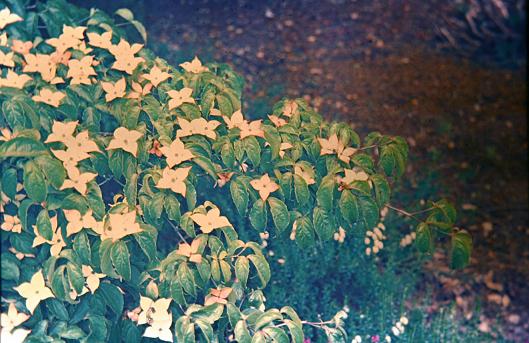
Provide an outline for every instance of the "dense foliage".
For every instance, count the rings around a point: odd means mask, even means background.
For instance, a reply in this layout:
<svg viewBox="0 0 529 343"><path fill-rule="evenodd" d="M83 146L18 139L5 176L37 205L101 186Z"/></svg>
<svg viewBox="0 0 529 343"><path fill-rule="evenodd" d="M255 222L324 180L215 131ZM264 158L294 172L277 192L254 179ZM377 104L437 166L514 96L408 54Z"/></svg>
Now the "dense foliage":
<svg viewBox="0 0 529 343"><path fill-rule="evenodd" d="M98 10L85 11L58 0L32 3L11 0L0 13L0 90L2 138L0 143L2 256L2 341L29 341L135 342L147 337L179 342L236 340L240 342L303 342L303 324L322 329L331 340L344 340L343 322L347 311L339 311L331 320L316 322L302 321L292 307L266 308L263 290L272 277L264 248L266 240L287 242L304 250L327 240L336 245L350 238L366 247L348 256L359 265L384 248L385 228L380 219L391 208L417 220L416 243L421 252L432 252L437 238L450 237L451 265L459 268L469 261L471 239L465 231L455 228L455 209L445 200L431 203L423 212L409 213L389 205L391 185L404 172L409 150L404 139L371 132L363 141L346 123L327 123L301 99L280 101L267 118L248 121L241 112L242 79L224 64L202 64L198 58L174 68L138 43L128 43L124 28L131 27L130 33L146 39L145 30L128 9L115 12L119 22Z"/></svg>

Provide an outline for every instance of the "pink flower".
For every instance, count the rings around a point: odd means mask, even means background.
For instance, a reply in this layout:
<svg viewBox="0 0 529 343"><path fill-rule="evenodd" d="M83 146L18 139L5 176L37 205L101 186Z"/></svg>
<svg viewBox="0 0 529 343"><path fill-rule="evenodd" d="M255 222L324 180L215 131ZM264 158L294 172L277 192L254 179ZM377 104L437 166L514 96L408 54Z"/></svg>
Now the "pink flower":
<svg viewBox="0 0 529 343"><path fill-rule="evenodd" d="M303 342L304 343L311 343L311 342L310 338L305 338Z"/></svg>
<svg viewBox="0 0 529 343"><path fill-rule="evenodd" d="M379 335L375 335L371 337L371 342L373 343L377 343L381 340L380 339Z"/></svg>

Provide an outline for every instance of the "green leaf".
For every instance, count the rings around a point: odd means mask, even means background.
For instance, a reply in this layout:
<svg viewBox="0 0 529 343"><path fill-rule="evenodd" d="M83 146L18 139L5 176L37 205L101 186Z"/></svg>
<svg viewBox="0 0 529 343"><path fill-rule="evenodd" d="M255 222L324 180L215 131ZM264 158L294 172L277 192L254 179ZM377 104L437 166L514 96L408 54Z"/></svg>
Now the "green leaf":
<svg viewBox="0 0 529 343"><path fill-rule="evenodd" d="M370 176L370 180L372 181L375 194L375 198L379 207L381 208L385 206L388 202L390 197L390 187L385 177L379 174L375 174Z"/></svg>
<svg viewBox="0 0 529 343"><path fill-rule="evenodd" d="M177 198L174 195L170 194L165 196L164 207L166 212L169 219L177 222L177 224L180 220L181 215L180 204L180 203Z"/></svg>
<svg viewBox="0 0 529 343"><path fill-rule="evenodd" d="M253 136L250 136L245 138L241 141L243 142L245 151L253 166L255 167L259 166L261 158L261 148L257 139Z"/></svg>
<svg viewBox="0 0 529 343"><path fill-rule="evenodd" d="M12 200L14 200L17 192L16 188L17 184L17 173L16 169L12 168L9 168L3 172L1 182L1 186L2 192L6 195Z"/></svg>
<svg viewBox="0 0 529 343"><path fill-rule="evenodd" d="M334 205L334 200L335 176L333 175L328 175L323 178L317 191L316 197L318 205L327 211L332 212Z"/></svg>
<svg viewBox="0 0 529 343"><path fill-rule="evenodd" d="M266 228L267 220L266 207L266 203L261 199L257 199L253 205L250 211L249 216L250 222L254 229L258 231L264 231Z"/></svg>
<svg viewBox="0 0 529 343"><path fill-rule="evenodd" d="M265 256L263 256L259 254L254 254L256 255L249 255L248 258L253 264L257 270L257 274L261 283L261 288L264 288L266 286L270 279L271 274L270 273L270 268L268 263L264 257Z"/></svg>
<svg viewBox="0 0 529 343"><path fill-rule="evenodd" d="M62 301L61 301L57 299L51 298L46 301L46 305L50 312L56 317L60 320L65 321L69 320L69 315L67 310L65 306Z"/></svg>
<svg viewBox="0 0 529 343"><path fill-rule="evenodd" d="M254 325L255 330L259 330L268 325L272 323L276 320L281 320L284 318L283 317L279 311L279 310L275 309L271 309L263 313L258 317L257 318Z"/></svg>
<svg viewBox="0 0 529 343"><path fill-rule="evenodd" d="M111 239L106 239L100 242L99 251L100 268L103 273L109 276L113 277L117 277L116 273L114 270L111 257L111 251L113 243Z"/></svg>
<svg viewBox="0 0 529 343"><path fill-rule="evenodd" d="M229 303L227 304L226 305L226 310L229 321L230 324L233 329L235 326L242 317L242 314L238 307L232 304L233 303Z"/></svg>
<svg viewBox="0 0 529 343"><path fill-rule="evenodd" d="M117 15L128 21L130 21L134 20L134 16L131 10L127 8L121 8L115 11L116 16Z"/></svg>
<svg viewBox="0 0 529 343"><path fill-rule="evenodd" d="M30 198L36 202L40 203L46 200L47 194L47 184L45 180L44 174L40 171L39 167L32 161L28 161L24 166L24 170L23 181L26 192Z"/></svg>
<svg viewBox="0 0 529 343"><path fill-rule="evenodd" d="M81 292L84 286L85 280L82 273L81 267L73 263L69 262L68 262L66 266L66 269L68 277L70 283L77 293Z"/></svg>
<svg viewBox="0 0 529 343"><path fill-rule="evenodd" d="M54 294L58 299L64 299L67 297L70 290L70 287L66 278L64 274L67 266L63 265L57 268L53 273L51 280L51 287Z"/></svg>
<svg viewBox="0 0 529 343"><path fill-rule="evenodd" d="M234 179L230 184L230 191L232 199L235 205L240 216L245 217L247 209L249 200L249 195L247 190L247 186L239 179Z"/></svg>
<svg viewBox="0 0 529 343"><path fill-rule="evenodd" d="M199 327L202 333L204 338L204 342L217 342L216 337L212 326L207 321L199 319L197 319L196 321L195 319L195 324Z"/></svg>
<svg viewBox="0 0 529 343"><path fill-rule="evenodd" d="M60 161L54 158L49 155L43 155L35 158L34 161L40 168L51 185L57 189L61 187L66 177L66 171Z"/></svg>
<svg viewBox="0 0 529 343"><path fill-rule="evenodd" d="M458 231L452 236L451 247L451 268L456 269L460 269L465 267L470 263L470 259L472 248L472 237L468 232L464 231Z"/></svg>
<svg viewBox="0 0 529 343"><path fill-rule="evenodd" d="M295 174L293 175L294 181L294 190L296 199L300 207L304 207L308 202L310 198L310 195L307 183L305 181L301 176Z"/></svg>
<svg viewBox="0 0 529 343"><path fill-rule="evenodd" d="M44 209L42 209L39 213L36 219L36 224L38 232L41 236L47 240L52 240L53 236L53 232L48 210Z"/></svg>
<svg viewBox="0 0 529 343"><path fill-rule="evenodd" d="M235 157L233 145L229 142L227 142L222 146L221 151L221 157L222 161L226 166L232 168L235 162Z"/></svg>
<svg viewBox="0 0 529 343"><path fill-rule="evenodd" d="M138 174L134 172L131 176L126 179L125 187L124 187L123 191L129 205L135 206L137 202L137 197L138 189L137 191L138 179Z"/></svg>
<svg viewBox="0 0 529 343"><path fill-rule="evenodd" d="M73 249L77 254L81 260L83 264L87 265L91 265L91 248L89 240L87 235L85 231L83 230L76 235L73 241Z"/></svg>
<svg viewBox="0 0 529 343"><path fill-rule="evenodd" d="M61 206L62 209L74 209L78 211L82 214L84 215L87 211L89 207L89 205L87 201L84 197L79 194L75 193L71 193L63 199Z"/></svg>
<svg viewBox="0 0 529 343"><path fill-rule="evenodd" d="M66 328L59 333L59 336L66 339L80 340L82 338L86 336L86 333L81 329L77 326L71 326Z"/></svg>
<svg viewBox="0 0 529 343"><path fill-rule="evenodd" d="M219 179L218 178L215 168L213 164L210 159L207 158L202 156L198 156L193 159L193 162L197 164L200 167L209 175L215 180Z"/></svg>
<svg viewBox="0 0 529 343"><path fill-rule="evenodd" d="M235 338L238 343L248 343L252 342L252 338L251 337L245 321L243 320L239 320L235 326L234 330Z"/></svg>
<svg viewBox="0 0 529 343"><path fill-rule="evenodd" d="M365 224L367 229L371 229L377 225L379 220L379 213L380 215L379 209L376 203L373 199L366 197L358 197L358 203L361 210L363 220Z"/></svg>
<svg viewBox="0 0 529 343"><path fill-rule="evenodd" d="M112 247L111 252L111 258L114 266L118 274L122 276L126 281L130 280L131 276L130 256L129 251L125 242L121 241L116 241Z"/></svg>
<svg viewBox="0 0 529 343"><path fill-rule="evenodd" d="M119 317L121 316L123 311L124 301L123 295L118 289L118 288L110 283L102 282L96 292L102 295L103 299L105 300L105 304Z"/></svg>
<svg viewBox="0 0 529 343"><path fill-rule="evenodd" d="M276 327L267 327L262 330L262 331L265 335L271 339L273 343L290 343L290 341L288 336L282 328Z"/></svg>
<svg viewBox="0 0 529 343"><path fill-rule="evenodd" d="M275 226L278 232L279 233L283 232L290 224L290 217L288 209L284 202L278 199L270 196L267 200L269 204L272 217Z"/></svg>
<svg viewBox="0 0 529 343"><path fill-rule="evenodd" d="M101 190L99 186L95 181L88 183L86 198L89 205L92 210L94 215L96 219L102 219L105 214L105 204L103 200Z"/></svg>
<svg viewBox="0 0 529 343"><path fill-rule="evenodd" d="M39 141L32 138L26 137L16 137L0 145L0 159L11 157L33 157L43 155L48 153L46 148L43 143Z"/></svg>
<svg viewBox="0 0 529 343"><path fill-rule="evenodd" d="M146 231L142 231L133 235L140 247L149 260L157 260L156 237L151 233Z"/></svg>
<svg viewBox="0 0 529 343"><path fill-rule="evenodd" d="M196 286L193 274L187 264L187 263L184 262L179 265L177 272L177 276L185 292L191 295L195 296L196 292Z"/></svg>
<svg viewBox="0 0 529 343"><path fill-rule="evenodd" d="M20 218L21 224L25 232L30 230L29 226L28 228L27 217L29 208L33 205L33 203L31 199L24 199L21 203L18 209L18 217Z"/></svg>
<svg viewBox="0 0 529 343"><path fill-rule="evenodd" d="M294 322L289 320L284 321L289 329L290 334L291 338L291 342L296 343L303 343L304 341L304 336L301 324L298 325L298 324Z"/></svg>
<svg viewBox="0 0 529 343"><path fill-rule="evenodd" d="M312 226L312 223L310 219L306 217L299 217L295 223L297 224L296 229L296 236L295 238L296 242L300 247L305 248L311 246L314 242L315 239L314 234L314 230Z"/></svg>
<svg viewBox="0 0 529 343"><path fill-rule="evenodd" d="M250 267L248 258L245 256L240 256L236 259L235 266L235 274L238 280L243 288L246 287L247 279L248 281L249 269Z"/></svg>
<svg viewBox="0 0 529 343"><path fill-rule="evenodd" d="M417 226L416 233L416 238L415 243L420 252L426 253L429 252L433 252L434 242L433 238L433 234L430 228L426 223L422 222Z"/></svg>
<svg viewBox="0 0 529 343"><path fill-rule="evenodd" d="M314 228L317 234L321 240L330 240L333 236L335 230L333 221L331 215L324 209L319 207L315 207L313 214L313 218Z"/></svg>
<svg viewBox="0 0 529 343"><path fill-rule="evenodd" d="M4 254L2 254L2 256L0 260L1 270L1 278L5 280L13 280L17 281L19 279L20 275L20 270L17 263L15 259L8 257L10 255Z"/></svg>
<svg viewBox="0 0 529 343"><path fill-rule="evenodd" d="M358 221L360 213L360 211L357 199L349 190L343 190L339 202L339 206L342 216L349 225L352 225Z"/></svg>

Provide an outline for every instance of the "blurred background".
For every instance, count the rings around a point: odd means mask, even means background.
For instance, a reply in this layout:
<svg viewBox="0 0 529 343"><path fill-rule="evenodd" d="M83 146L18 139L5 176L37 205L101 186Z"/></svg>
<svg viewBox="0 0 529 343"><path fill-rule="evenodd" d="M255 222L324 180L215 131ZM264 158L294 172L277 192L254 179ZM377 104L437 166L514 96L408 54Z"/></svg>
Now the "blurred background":
<svg viewBox="0 0 529 343"><path fill-rule="evenodd" d="M412 0L295 0L289 1L213 0L149 1L145 0L87 1L76 0L77 5L100 8L110 12L123 7L131 8L148 30L148 47L175 65L199 55L202 61L227 63L246 80L243 112L252 118L268 114L275 102L284 97L303 97L325 117L350 122L361 135L374 130L405 137L410 145L411 160L404 182L398 186L395 202L402 207L412 207L432 196L445 196L457 204L460 226L472 232L475 247L471 266L460 272L448 271L442 253L430 258L413 272L415 282L400 306L410 308L410 296L423 306L420 315L433 318L435 313L449 313L459 319L454 330L475 331L493 340L529 341L529 254L526 67L526 3L521 0L452 0L434 1ZM372 287L372 279L349 275L352 266L334 257L356 253L335 245L325 257L306 254L304 258L325 267L335 265L333 275L294 264L289 267L288 250L277 247L276 255L285 257L287 263L274 266L274 279L279 278L266 293L278 303L290 301L304 316L335 313L350 295L335 292L355 282L361 287L357 294L369 295L365 288ZM413 273L402 266L390 277L377 279L384 287ZM373 299L381 313L397 299ZM394 232L403 235L410 232L406 224L399 224ZM357 302L360 311L368 305ZM362 324L352 319L351 325Z"/></svg>

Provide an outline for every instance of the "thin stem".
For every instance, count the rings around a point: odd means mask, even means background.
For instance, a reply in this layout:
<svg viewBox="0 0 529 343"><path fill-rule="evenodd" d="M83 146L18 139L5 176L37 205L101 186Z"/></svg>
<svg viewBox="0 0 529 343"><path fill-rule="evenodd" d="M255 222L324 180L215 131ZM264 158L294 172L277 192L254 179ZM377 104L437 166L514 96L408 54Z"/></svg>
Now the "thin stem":
<svg viewBox="0 0 529 343"><path fill-rule="evenodd" d="M421 222L422 221L418 218L412 213L410 213L402 209L394 207L394 206L387 204L386 206L391 209L407 217L413 218L414 219L419 222Z"/></svg>
<svg viewBox="0 0 529 343"><path fill-rule="evenodd" d="M176 232L180 238L183 242L187 243L186 239L183 236L179 231L179 228L175 225L169 220L166 222L169 223L169 224Z"/></svg>
<svg viewBox="0 0 529 343"><path fill-rule="evenodd" d="M368 146L367 146L359 148L358 147L358 151L365 150L378 147L378 145L376 144Z"/></svg>

